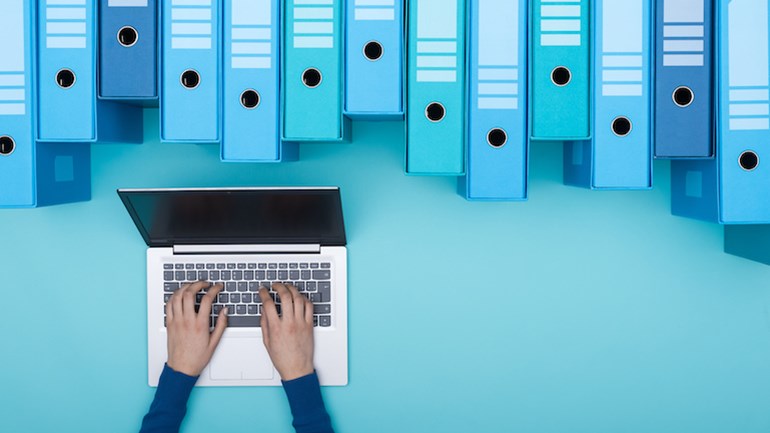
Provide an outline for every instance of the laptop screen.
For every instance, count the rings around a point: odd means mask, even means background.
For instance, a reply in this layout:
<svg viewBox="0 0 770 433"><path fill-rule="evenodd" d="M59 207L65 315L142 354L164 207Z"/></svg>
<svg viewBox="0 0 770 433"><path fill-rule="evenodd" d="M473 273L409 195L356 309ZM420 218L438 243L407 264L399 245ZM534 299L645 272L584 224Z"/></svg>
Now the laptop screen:
<svg viewBox="0 0 770 433"><path fill-rule="evenodd" d="M118 193L148 246L157 247L189 244L318 244L326 246L343 246L346 242L339 188L297 189L239 189L165 189L119 190Z"/></svg>

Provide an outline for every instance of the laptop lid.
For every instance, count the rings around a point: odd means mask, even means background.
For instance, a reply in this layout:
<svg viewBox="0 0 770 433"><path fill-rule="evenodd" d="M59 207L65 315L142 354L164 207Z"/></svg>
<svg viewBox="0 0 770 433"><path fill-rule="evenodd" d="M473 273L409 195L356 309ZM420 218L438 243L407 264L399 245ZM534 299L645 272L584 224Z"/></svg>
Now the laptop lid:
<svg viewBox="0 0 770 433"><path fill-rule="evenodd" d="M274 244L317 244L323 246L345 246L346 240L339 187L322 188L214 188L192 189L119 189L118 194L146 243L149 247L168 247L180 245Z"/></svg>

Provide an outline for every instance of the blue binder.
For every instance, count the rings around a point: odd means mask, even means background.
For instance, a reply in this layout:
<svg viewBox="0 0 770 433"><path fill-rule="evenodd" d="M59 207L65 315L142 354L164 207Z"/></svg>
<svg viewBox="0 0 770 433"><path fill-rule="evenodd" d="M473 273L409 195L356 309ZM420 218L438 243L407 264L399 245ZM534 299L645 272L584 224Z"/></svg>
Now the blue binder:
<svg viewBox="0 0 770 433"><path fill-rule="evenodd" d="M593 58L593 132L592 140L564 142L564 184L596 189L647 189L652 187L651 108L651 56L652 6L650 0L596 0L592 3L595 47Z"/></svg>
<svg viewBox="0 0 770 433"><path fill-rule="evenodd" d="M344 86L342 26L343 5L342 0L285 0L284 7L285 24L284 28L283 77L283 138L288 141L338 141L347 139L350 135L350 123L343 115L343 96Z"/></svg>
<svg viewBox="0 0 770 433"><path fill-rule="evenodd" d="M403 119L404 110L403 102L404 39L403 0L348 0L346 5L345 26L345 114L351 119L380 120L396 120Z"/></svg>
<svg viewBox="0 0 770 433"><path fill-rule="evenodd" d="M468 200L523 200L527 198L527 158L528 148L526 91L527 87L526 63L527 57L527 0L471 0L469 14L469 72L468 163L466 176L460 183Z"/></svg>
<svg viewBox="0 0 770 433"><path fill-rule="evenodd" d="M0 4L0 66L0 185L0 208L26 208L90 199L90 146L86 144L69 144L35 143L35 89L34 85L36 40L35 33L36 6L27 0L3 0Z"/></svg>
<svg viewBox="0 0 770 433"><path fill-rule="evenodd" d="M717 16L717 56L718 106L716 160L672 161L672 214L726 224L759 224L770 223L770 84L770 44L768 0L723 0L718 3Z"/></svg>
<svg viewBox="0 0 770 433"><path fill-rule="evenodd" d="M158 6L156 0L100 0L99 81L100 97L145 105L157 104L157 65L158 49L157 38L158 34L157 27Z"/></svg>
<svg viewBox="0 0 770 433"><path fill-rule="evenodd" d="M161 19L162 40L161 55L160 132L162 142L218 143L220 139L221 69L219 0L166 0L162 2Z"/></svg>
<svg viewBox="0 0 770 433"><path fill-rule="evenodd" d="M38 141L49 142L141 142L143 138L142 129L142 108L97 99L97 39L96 0L38 0L38 98Z"/></svg>
<svg viewBox="0 0 770 433"><path fill-rule="evenodd" d="M765 264L770 266L770 225L764 224L759 225L728 225L724 227L724 250L726 253Z"/></svg>
<svg viewBox="0 0 770 433"><path fill-rule="evenodd" d="M537 140L552 140L585 139L590 138L590 37L589 12L590 0L533 0L531 13L532 19L530 24L532 31L530 57L530 108L531 138Z"/></svg>
<svg viewBox="0 0 770 433"><path fill-rule="evenodd" d="M655 104L655 157L660 158L707 158L713 156L714 141L713 54L712 34L713 22L713 2L709 0L656 0L656 19Z"/></svg>
<svg viewBox="0 0 770 433"><path fill-rule="evenodd" d="M280 0L224 0L222 17L224 26L223 128L222 132L221 157L223 161L277 161L298 159L298 146L294 143L281 146L280 73Z"/></svg>
<svg viewBox="0 0 770 433"><path fill-rule="evenodd" d="M407 174L463 175L465 167L465 33L466 9L465 2L460 0L409 0L408 19L407 104L406 127L407 132L406 169Z"/></svg>

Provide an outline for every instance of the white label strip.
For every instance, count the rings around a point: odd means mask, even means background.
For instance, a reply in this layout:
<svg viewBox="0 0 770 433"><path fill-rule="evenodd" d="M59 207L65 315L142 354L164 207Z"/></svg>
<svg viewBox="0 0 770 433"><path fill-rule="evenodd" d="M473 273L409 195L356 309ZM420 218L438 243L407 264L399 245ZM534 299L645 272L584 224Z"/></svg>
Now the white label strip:
<svg viewBox="0 0 770 433"><path fill-rule="evenodd" d="M509 1L502 2L479 2L478 33L478 63L482 66L518 66L518 30L519 17L518 10L518 1Z"/></svg>
<svg viewBox="0 0 770 433"><path fill-rule="evenodd" d="M728 2L728 63L729 87L740 86L750 87L768 86L769 65L768 60L768 0L743 0Z"/></svg>
<svg viewBox="0 0 770 433"><path fill-rule="evenodd" d="M231 13L232 25L239 26L267 26L271 25L271 19L272 9L270 0L232 0L232 6Z"/></svg>
<svg viewBox="0 0 770 433"><path fill-rule="evenodd" d="M233 57L231 60L231 65L233 69L271 69L271 57Z"/></svg>
<svg viewBox="0 0 770 433"><path fill-rule="evenodd" d="M729 121L729 130L766 130L770 129L770 119L764 118L730 118Z"/></svg>
<svg viewBox="0 0 770 433"><path fill-rule="evenodd" d="M572 17L579 18L581 14L581 6L576 6L570 5L566 6L558 5L560 6L552 5L541 5L541 17L559 17L557 18Z"/></svg>
<svg viewBox="0 0 770 433"><path fill-rule="evenodd" d="M308 19L327 19L331 20L334 18L333 14L334 10L331 8L294 8L294 16L295 20Z"/></svg>
<svg viewBox="0 0 770 433"><path fill-rule="evenodd" d="M0 59L0 72L25 72L25 65L24 38L19 36L29 33L25 30L24 21L24 15L23 2L27 0L0 0L0 14L3 18L3 24L0 28Z"/></svg>
<svg viewBox="0 0 770 433"><path fill-rule="evenodd" d="M108 0L108 7L148 7L148 0Z"/></svg>
<svg viewBox="0 0 770 433"><path fill-rule="evenodd" d="M457 74L455 70L417 70L417 82L457 82Z"/></svg>
<svg viewBox="0 0 770 433"><path fill-rule="evenodd" d="M643 70L602 70L602 82L643 82Z"/></svg>
<svg viewBox="0 0 770 433"><path fill-rule="evenodd" d="M704 37L704 25L665 25L663 31L663 35L665 38L672 37Z"/></svg>
<svg viewBox="0 0 770 433"><path fill-rule="evenodd" d="M334 2L333 0L294 0L293 4L296 5L327 5L332 6Z"/></svg>
<svg viewBox="0 0 770 433"><path fill-rule="evenodd" d="M61 5L70 6L85 6L86 4L86 0L46 0L46 5L51 6L57 6Z"/></svg>
<svg viewBox="0 0 770 433"><path fill-rule="evenodd" d="M357 21L395 21L395 10L391 8L386 9L384 8L356 8L354 12L354 19Z"/></svg>
<svg viewBox="0 0 770 433"><path fill-rule="evenodd" d="M458 0L418 0L417 7L417 39L457 39L457 18Z"/></svg>
<svg viewBox="0 0 770 433"><path fill-rule="evenodd" d="M271 52L271 43L267 42L236 42L232 44L232 54L265 54L269 55Z"/></svg>
<svg viewBox="0 0 770 433"><path fill-rule="evenodd" d="M172 49L211 49L212 45L211 38L191 37L172 37Z"/></svg>
<svg viewBox="0 0 770 433"><path fill-rule="evenodd" d="M457 56L433 56L417 55L417 68L457 68Z"/></svg>
<svg viewBox="0 0 770 433"><path fill-rule="evenodd" d="M0 74L0 87L21 87L25 85L25 76L22 74Z"/></svg>
<svg viewBox="0 0 770 433"><path fill-rule="evenodd" d="M704 66L704 56L701 54L664 54L663 59L663 66L675 66L677 67L682 66Z"/></svg>
<svg viewBox="0 0 770 433"><path fill-rule="evenodd" d="M67 8L48 7L46 10L46 18L48 21L55 20L86 20L86 12L85 8Z"/></svg>
<svg viewBox="0 0 770 433"><path fill-rule="evenodd" d="M85 37L71 37L51 36L46 37L46 47L53 49L83 49L87 47L87 41Z"/></svg>
<svg viewBox="0 0 770 433"><path fill-rule="evenodd" d="M607 53L641 53L643 49L643 18L644 10L642 0L615 0L611 1L605 0L602 4L602 52Z"/></svg>
<svg viewBox="0 0 770 433"><path fill-rule="evenodd" d="M212 35L212 27L210 23L172 23L171 30L172 35Z"/></svg>
<svg viewBox="0 0 770 433"><path fill-rule="evenodd" d="M395 0L355 0L354 5L357 6L388 6L395 7Z"/></svg>
<svg viewBox="0 0 770 433"><path fill-rule="evenodd" d="M643 63L643 57L640 55L602 55L602 66L606 68L607 67L642 67Z"/></svg>
<svg viewBox="0 0 770 433"><path fill-rule="evenodd" d="M421 54L429 53L444 54L453 54L457 53L457 42L430 41L417 41L417 52Z"/></svg>
<svg viewBox="0 0 770 433"><path fill-rule="evenodd" d="M22 89L0 89L0 101L10 101L14 102L19 101L25 101L25 89L21 88Z"/></svg>
<svg viewBox="0 0 770 433"><path fill-rule="evenodd" d="M729 104L729 116L766 116L770 115L770 104Z"/></svg>
<svg viewBox="0 0 770 433"><path fill-rule="evenodd" d="M2 103L0 106L0 115L26 115L25 103Z"/></svg>
<svg viewBox="0 0 770 433"><path fill-rule="evenodd" d="M604 84L602 87L602 96L643 96L643 90L642 85L638 84Z"/></svg>
<svg viewBox="0 0 770 433"><path fill-rule="evenodd" d="M333 37L329 36L295 36L293 39L293 46L296 48L334 48L334 41Z"/></svg>
<svg viewBox="0 0 770 433"><path fill-rule="evenodd" d="M171 14L172 21L212 21L212 14L210 8L183 9L175 8L177 9L172 9Z"/></svg>
<svg viewBox="0 0 770 433"><path fill-rule="evenodd" d="M334 31L333 22L294 22L293 30L295 34L316 34L333 35Z"/></svg>
<svg viewBox="0 0 770 433"><path fill-rule="evenodd" d="M732 102L739 102L743 101L747 102L762 101L768 101L770 98L770 90L766 89L737 89L733 90L729 90L729 100Z"/></svg>
<svg viewBox="0 0 770 433"><path fill-rule="evenodd" d="M488 109L509 110L513 110L518 109L518 98L512 97L479 97L477 104L479 109Z"/></svg>
<svg viewBox="0 0 770 433"><path fill-rule="evenodd" d="M518 95L518 84L514 83L478 83L478 88L477 90L479 95Z"/></svg>
<svg viewBox="0 0 770 433"><path fill-rule="evenodd" d="M578 19L545 19L541 21L541 31L548 32L564 32L581 31L581 21Z"/></svg>
<svg viewBox="0 0 770 433"><path fill-rule="evenodd" d="M704 23L704 4L705 0L665 0L663 7L664 23Z"/></svg>
<svg viewBox="0 0 770 433"><path fill-rule="evenodd" d="M581 46L581 34L541 34L540 42L541 46Z"/></svg>
<svg viewBox="0 0 770 433"><path fill-rule="evenodd" d="M514 81L518 80L518 69L512 68L479 68L478 73L478 79L482 81Z"/></svg>
<svg viewBox="0 0 770 433"><path fill-rule="evenodd" d="M211 6L211 0L171 0L172 6ZM164 1L169 1L167 0L161 0Z"/></svg>
<svg viewBox="0 0 770 433"><path fill-rule="evenodd" d="M50 35L51 34L63 34L86 35L86 22L46 22L46 33Z"/></svg>
<svg viewBox="0 0 770 433"><path fill-rule="evenodd" d="M700 40L663 40L663 51L667 53L672 52L704 52L704 42L701 38Z"/></svg>
<svg viewBox="0 0 770 433"><path fill-rule="evenodd" d="M271 28L233 28L231 34L232 40L271 40Z"/></svg>

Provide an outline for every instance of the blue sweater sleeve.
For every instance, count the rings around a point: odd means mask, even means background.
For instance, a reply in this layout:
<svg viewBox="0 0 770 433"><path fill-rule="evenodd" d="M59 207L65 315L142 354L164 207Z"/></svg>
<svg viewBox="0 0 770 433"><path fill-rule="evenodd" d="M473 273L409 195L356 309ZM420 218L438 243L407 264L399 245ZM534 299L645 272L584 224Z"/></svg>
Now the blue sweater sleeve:
<svg viewBox="0 0 770 433"><path fill-rule="evenodd" d="M174 433L178 432L183 419L186 413L186 406L191 392L198 378L177 372L165 365L161 375L154 399L148 412L143 420L140 433Z"/></svg>
<svg viewBox="0 0 770 433"><path fill-rule="evenodd" d="M316 372L290 381L282 381L283 386L288 398L289 403L293 417L293 425L297 433L333 433L333 430L330 418L325 408L320 389L319 381Z"/></svg>

